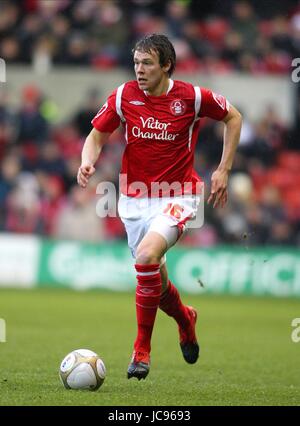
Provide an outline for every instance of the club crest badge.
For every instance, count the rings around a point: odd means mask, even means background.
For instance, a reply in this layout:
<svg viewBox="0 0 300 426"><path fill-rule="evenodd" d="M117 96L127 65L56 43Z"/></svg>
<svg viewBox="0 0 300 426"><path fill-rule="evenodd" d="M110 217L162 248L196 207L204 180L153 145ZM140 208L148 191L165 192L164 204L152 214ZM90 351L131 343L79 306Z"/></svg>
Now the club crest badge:
<svg viewBox="0 0 300 426"><path fill-rule="evenodd" d="M215 100L224 111L226 107L226 99L221 95L217 94L213 92L212 93L213 97Z"/></svg>
<svg viewBox="0 0 300 426"><path fill-rule="evenodd" d="M186 106L185 102L179 99L175 99L174 102L173 100L170 106L170 109L173 115L177 116L182 115L184 114L186 110Z"/></svg>
<svg viewBox="0 0 300 426"><path fill-rule="evenodd" d="M108 103L106 102L101 108L96 115L95 118L99 117L99 116L105 112L108 107Z"/></svg>

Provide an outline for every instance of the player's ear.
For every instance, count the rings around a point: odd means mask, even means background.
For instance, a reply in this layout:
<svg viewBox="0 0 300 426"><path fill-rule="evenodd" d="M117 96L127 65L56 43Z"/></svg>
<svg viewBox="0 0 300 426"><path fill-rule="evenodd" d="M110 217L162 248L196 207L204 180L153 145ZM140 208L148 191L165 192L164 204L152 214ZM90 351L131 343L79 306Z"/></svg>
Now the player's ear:
<svg viewBox="0 0 300 426"><path fill-rule="evenodd" d="M166 65L165 65L162 67L163 71L167 73L170 69L171 67L171 61L169 60Z"/></svg>

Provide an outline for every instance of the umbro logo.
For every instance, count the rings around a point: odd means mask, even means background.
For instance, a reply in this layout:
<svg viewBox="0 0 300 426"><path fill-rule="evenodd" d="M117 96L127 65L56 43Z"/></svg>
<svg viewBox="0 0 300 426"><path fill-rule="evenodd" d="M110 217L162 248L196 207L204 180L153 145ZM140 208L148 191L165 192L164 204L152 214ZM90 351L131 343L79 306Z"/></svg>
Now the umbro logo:
<svg viewBox="0 0 300 426"><path fill-rule="evenodd" d="M153 293L154 291L153 289L147 288L140 288L140 292L147 295Z"/></svg>
<svg viewBox="0 0 300 426"><path fill-rule="evenodd" d="M141 101L135 100L131 101L129 101L129 103L135 105L140 106L141 105L145 105L145 103Z"/></svg>

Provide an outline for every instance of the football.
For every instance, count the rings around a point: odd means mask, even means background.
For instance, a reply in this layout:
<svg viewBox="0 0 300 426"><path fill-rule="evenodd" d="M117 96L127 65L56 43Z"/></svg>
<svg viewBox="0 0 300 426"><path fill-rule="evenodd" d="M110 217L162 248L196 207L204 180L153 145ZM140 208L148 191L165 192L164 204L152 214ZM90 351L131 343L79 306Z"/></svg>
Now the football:
<svg viewBox="0 0 300 426"><path fill-rule="evenodd" d="M63 384L66 389L75 389L98 390L103 383L106 375L106 370L103 360L94 352L87 349L80 349L70 352L62 361L59 370L59 376Z"/></svg>

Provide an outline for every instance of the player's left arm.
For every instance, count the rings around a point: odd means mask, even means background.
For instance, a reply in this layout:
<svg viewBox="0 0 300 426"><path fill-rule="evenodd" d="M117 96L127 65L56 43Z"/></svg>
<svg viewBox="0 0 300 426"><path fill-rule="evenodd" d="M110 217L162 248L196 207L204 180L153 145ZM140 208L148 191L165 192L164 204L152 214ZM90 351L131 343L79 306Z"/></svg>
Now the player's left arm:
<svg viewBox="0 0 300 426"><path fill-rule="evenodd" d="M239 111L234 106L230 105L228 113L222 120L225 123L222 155L220 163L217 169L213 172L211 180L211 191L208 199L208 203L213 202L213 208L220 206L223 208L227 201L228 194L227 193L228 177L231 170L236 150L240 139L240 135L242 124L242 117Z"/></svg>

